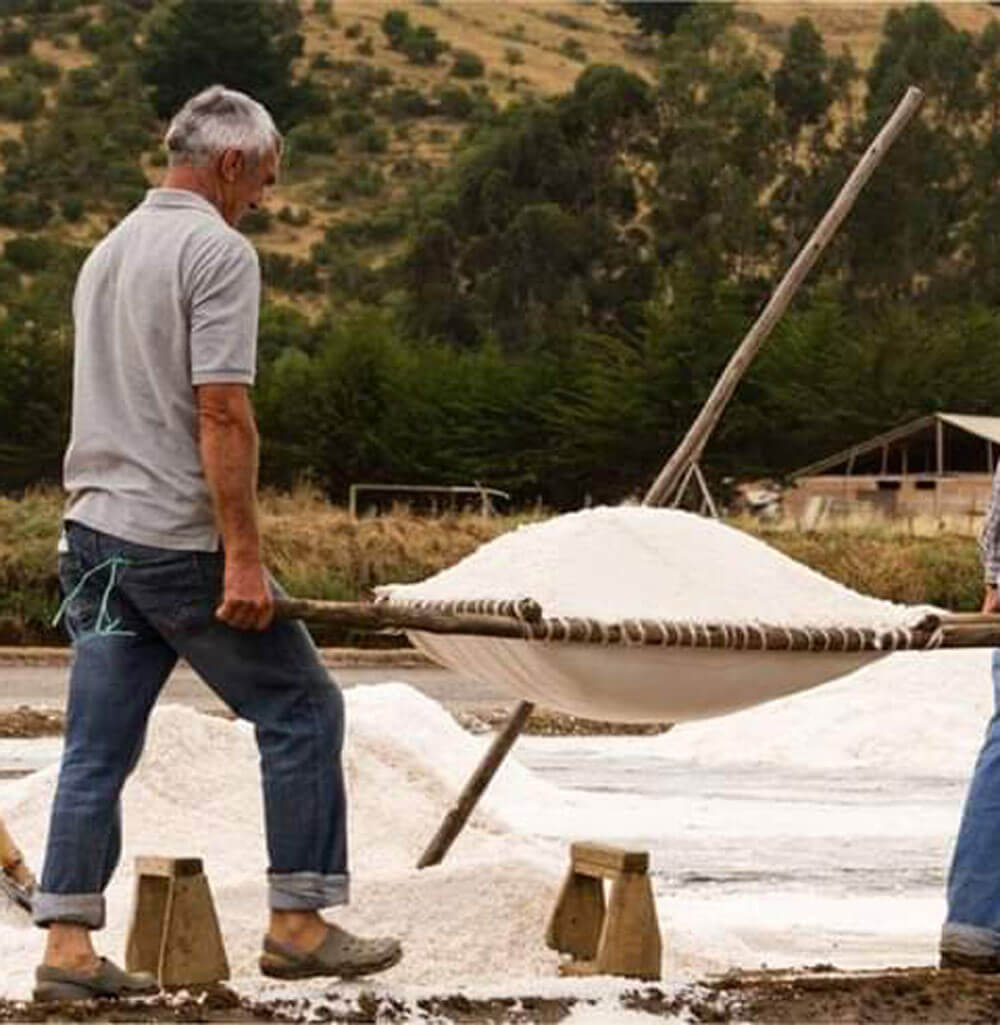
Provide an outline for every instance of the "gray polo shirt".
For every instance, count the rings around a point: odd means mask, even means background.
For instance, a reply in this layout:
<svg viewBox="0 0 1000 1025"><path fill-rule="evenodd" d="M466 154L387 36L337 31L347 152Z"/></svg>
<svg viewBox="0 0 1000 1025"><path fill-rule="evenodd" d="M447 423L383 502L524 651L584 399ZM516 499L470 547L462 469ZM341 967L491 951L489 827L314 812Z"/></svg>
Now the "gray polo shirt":
<svg viewBox="0 0 1000 1025"><path fill-rule="evenodd" d="M66 518L133 542L170 549L215 551L220 541L200 460L195 386L210 383L252 384L254 378L260 283L258 258L250 242L227 225L209 201L187 190L156 189L94 248L81 269L73 299L75 338L71 437L64 464L64 483L69 495Z"/></svg>

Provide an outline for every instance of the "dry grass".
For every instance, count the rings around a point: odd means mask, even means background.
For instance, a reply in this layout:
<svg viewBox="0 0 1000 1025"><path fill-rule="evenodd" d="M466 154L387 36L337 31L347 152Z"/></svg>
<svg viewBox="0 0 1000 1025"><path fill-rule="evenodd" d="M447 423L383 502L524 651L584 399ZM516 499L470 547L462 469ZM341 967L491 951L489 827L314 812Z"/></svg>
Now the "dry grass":
<svg viewBox="0 0 1000 1025"><path fill-rule="evenodd" d="M291 595L334 600L365 599L377 584L421 579L457 562L480 545L538 516L482 517L471 513L432 518L417 516L401 508L378 518L352 520L345 509L330 505L314 490L301 488L291 494L266 494L261 501L265 559ZM981 573L974 539L951 533L922 537L884 527L807 533L767 528L753 522L735 523L795 559L860 592L903 603L931 603L958 610L976 609L981 597ZM53 490L33 492L20 500L0 499L0 643L51 643L60 639L48 624L58 604L54 554L63 497ZM321 643L357 642L343 634L322 634Z"/></svg>
<svg viewBox="0 0 1000 1025"><path fill-rule="evenodd" d="M268 494L262 499L262 520L266 560L292 594L327 599L351 599L368 596L377 584L418 580L457 562L475 548L525 521L525 517L485 517L466 513L433 518L415 515L400 506L390 515L353 521L345 509L327 504L317 492L302 487L290 495Z"/></svg>
<svg viewBox="0 0 1000 1025"><path fill-rule="evenodd" d="M394 8L407 10L413 23L430 26L451 47L472 50L482 58L487 68L486 82L497 101L504 104L512 97L506 85L512 75L517 77L521 89L547 95L569 91L583 66L558 51L569 35L580 41L591 62L619 64L652 79L656 64L648 57L629 52L625 44L635 35L632 22L608 5L559 2L534 2L474 3L462 0L431 5L395 0L339 0L335 5L337 27L333 29L325 18L308 10L303 22L306 59L318 52L325 52L335 59L356 59L355 40L346 39L343 29L357 22L376 47L372 63L390 69L398 83L426 90L447 80L450 62L445 55L436 66L418 67L388 47L380 26L385 12ZM511 46L523 51L524 63L510 68L504 56ZM558 23L560 17L586 25L585 29L575 30ZM490 72L503 72L498 79L491 79Z"/></svg>
<svg viewBox="0 0 1000 1025"><path fill-rule="evenodd" d="M733 517L732 524L752 533L764 528L769 532L859 534L868 534L888 539L901 537L934 538L945 536L977 537L982 523L985 509L973 509L963 513L949 512L938 515L914 514L889 516L872 507L857 503L858 507L844 514L824 515L812 522L804 515L800 517L786 515L775 521L761 525L760 521L749 515Z"/></svg>
<svg viewBox="0 0 1000 1025"><path fill-rule="evenodd" d="M778 57L773 41L781 39L797 18L806 15L812 20L823 37L827 53L838 54L845 46L850 49L860 66L865 69L870 65L880 44L882 28L887 13L893 9L902 9L910 4L901 2L832 3L801 0L795 3L775 2L742 3L738 5L738 11L757 16L765 23L764 31L755 34L762 42L772 61ZM937 6L957 29L978 33L999 14L986 3L948 2Z"/></svg>

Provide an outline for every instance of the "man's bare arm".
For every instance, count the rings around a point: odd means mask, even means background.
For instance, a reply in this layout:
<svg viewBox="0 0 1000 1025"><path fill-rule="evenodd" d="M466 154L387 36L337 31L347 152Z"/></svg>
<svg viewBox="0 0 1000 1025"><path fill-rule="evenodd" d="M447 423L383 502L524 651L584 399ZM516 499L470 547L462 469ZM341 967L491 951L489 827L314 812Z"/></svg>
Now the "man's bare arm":
<svg viewBox="0 0 1000 1025"><path fill-rule="evenodd" d="M215 616L233 627L262 630L268 626L273 616L273 604L261 558L257 505L258 435L247 386L234 384L206 384L196 388L199 414L199 438L201 461L212 499L225 551L224 596Z"/></svg>

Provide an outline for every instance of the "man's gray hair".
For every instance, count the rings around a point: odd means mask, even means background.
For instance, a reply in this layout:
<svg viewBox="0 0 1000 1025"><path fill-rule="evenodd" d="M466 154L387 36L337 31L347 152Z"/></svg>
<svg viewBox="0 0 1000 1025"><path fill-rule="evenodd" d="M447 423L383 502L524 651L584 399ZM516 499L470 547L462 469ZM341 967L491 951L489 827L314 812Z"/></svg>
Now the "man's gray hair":
<svg viewBox="0 0 1000 1025"><path fill-rule="evenodd" d="M171 121L164 140L170 165L190 166L204 164L226 149L238 149L259 160L270 151L281 152L282 140L270 114L264 106L246 94L216 84L189 99Z"/></svg>

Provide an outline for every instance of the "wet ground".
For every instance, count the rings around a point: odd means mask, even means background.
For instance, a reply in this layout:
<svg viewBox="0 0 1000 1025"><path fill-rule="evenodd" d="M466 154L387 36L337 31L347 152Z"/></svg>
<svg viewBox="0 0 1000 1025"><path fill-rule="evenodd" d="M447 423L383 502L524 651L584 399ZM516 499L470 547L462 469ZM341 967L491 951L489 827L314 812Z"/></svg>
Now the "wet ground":
<svg viewBox="0 0 1000 1025"><path fill-rule="evenodd" d="M845 1025L864 1022L873 1025L935 1025L980 1025L1000 1020L1000 976L979 976L963 971L942 972L924 967L868 973L842 973L821 969L812 971L736 973L680 988L643 985L624 987L615 1000L595 1003L585 998L537 996L472 998L456 993L399 1000L371 990L346 999L332 986L328 998L263 1002L242 998L224 986L196 998L184 993L140 1001L95 1001L84 1004L42 1005L0 1001L0 1021L49 1022L246 1022L319 1021L353 1023L453 1022L458 1023L570 1023L579 1013L581 1021L611 1023L662 1019L677 1023L758 1023L762 1025Z"/></svg>

